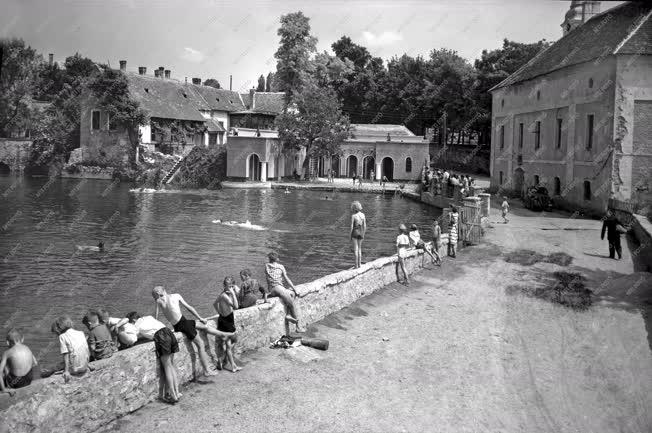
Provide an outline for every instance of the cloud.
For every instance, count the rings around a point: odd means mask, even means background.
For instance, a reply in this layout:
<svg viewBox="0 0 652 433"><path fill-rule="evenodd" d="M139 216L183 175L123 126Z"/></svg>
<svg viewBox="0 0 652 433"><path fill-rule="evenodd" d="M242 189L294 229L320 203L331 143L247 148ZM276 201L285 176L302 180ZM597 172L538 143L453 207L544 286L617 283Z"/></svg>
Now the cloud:
<svg viewBox="0 0 652 433"><path fill-rule="evenodd" d="M368 46L381 46L390 45L398 41L400 41L404 38L398 33L393 31L386 31L378 35L368 31L364 31L362 35L365 41Z"/></svg>
<svg viewBox="0 0 652 433"><path fill-rule="evenodd" d="M186 60L195 63L200 63L205 59L205 55L200 51L192 48L190 47L185 47L183 53L181 57Z"/></svg>

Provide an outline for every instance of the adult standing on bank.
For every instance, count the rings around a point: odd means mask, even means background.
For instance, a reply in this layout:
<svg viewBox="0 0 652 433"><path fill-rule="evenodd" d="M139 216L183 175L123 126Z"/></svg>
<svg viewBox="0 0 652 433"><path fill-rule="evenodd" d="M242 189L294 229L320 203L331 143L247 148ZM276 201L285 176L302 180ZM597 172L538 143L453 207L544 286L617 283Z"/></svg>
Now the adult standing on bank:
<svg viewBox="0 0 652 433"><path fill-rule="evenodd" d="M361 265L361 248L362 242L366 233L366 220L365 216L362 212L362 207L359 201L354 201L351 205L351 210L352 214L351 221L351 230L350 234L355 258L355 268L359 268Z"/></svg>
<svg viewBox="0 0 652 433"><path fill-rule="evenodd" d="M615 216L612 210L608 210L604 219L601 234L601 239L603 240L605 235L605 231L607 232L607 236L609 252L609 258L615 259L615 252L618 256L618 260L622 258L622 249L620 240L620 236L622 233L626 233L626 229L621 225L619 221Z"/></svg>
<svg viewBox="0 0 652 433"><path fill-rule="evenodd" d="M450 220L449 225L450 228L448 242L448 256L455 258L456 256L456 248L458 240L458 226L459 214L456 206L451 204L451 212L449 216Z"/></svg>

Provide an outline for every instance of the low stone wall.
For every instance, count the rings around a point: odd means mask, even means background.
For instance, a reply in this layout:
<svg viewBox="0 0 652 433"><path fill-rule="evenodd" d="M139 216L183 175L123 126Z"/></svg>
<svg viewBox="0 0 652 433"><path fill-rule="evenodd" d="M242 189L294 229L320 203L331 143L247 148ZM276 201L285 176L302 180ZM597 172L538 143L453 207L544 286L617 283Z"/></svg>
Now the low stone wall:
<svg viewBox="0 0 652 433"><path fill-rule="evenodd" d="M643 269L637 269L640 271L652 272L652 224L645 216L633 214L632 226L632 231L639 245L634 249L632 251L632 255L636 264Z"/></svg>
<svg viewBox="0 0 652 433"><path fill-rule="evenodd" d="M111 167L102 167L79 165L75 165L74 168L64 168L61 173L61 178L70 178L93 179L109 180L113 179L115 168Z"/></svg>
<svg viewBox="0 0 652 433"><path fill-rule="evenodd" d="M29 387L18 390L15 396L0 395L0 433L11 432L48 432L93 431L114 419L136 410L158 396L158 375L154 345L150 342L116 353L112 358L92 363L94 371L81 378L76 378L66 385L60 375L37 381ZM297 285L299 310L305 323L312 323L397 280L396 271L397 260L395 256L378 259L364 265L359 269L339 272L306 284ZM284 310L278 299L270 298L272 302L236 311L235 316L239 339L236 348L238 352L255 349L264 346L284 333ZM180 342L180 351L174 358L182 384L192 380L198 364L181 334L176 334ZM407 272L412 273L421 268L423 252L411 251L406 262ZM220 386L218 375L215 386Z"/></svg>

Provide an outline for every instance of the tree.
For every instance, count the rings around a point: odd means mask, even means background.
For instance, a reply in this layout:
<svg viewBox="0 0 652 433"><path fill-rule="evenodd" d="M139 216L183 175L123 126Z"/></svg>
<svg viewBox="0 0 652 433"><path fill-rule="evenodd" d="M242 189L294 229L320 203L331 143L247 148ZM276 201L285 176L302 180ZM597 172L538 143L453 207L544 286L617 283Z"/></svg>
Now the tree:
<svg viewBox="0 0 652 433"><path fill-rule="evenodd" d="M286 92L286 107L290 103L294 94L300 92L308 78L306 74L310 74L310 55L316 51L316 38L310 35L310 28L309 19L301 11L281 16L281 25L277 33L281 38L279 47L274 56L277 60L276 83L279 91Z"/></svg>
<svg viewBox="0 0 652 433"><path fill-rule="evenodd" d="M127 131L130 143L129 160L133 167L136 165L136 160L137 148L139 144L138 130L139 126L147 123L148 119L147 115L144 110L140 108L139 103L130 97L127 78L122 72L106 68L99 74L91 79L88 86L98 101L98 106L109 113L111 119L118 127L123 128Z"/></svg>
<svg viewBox="0 0 652 433"><path fill-rule="evenodd" d="M350 126L348 117L342 114L340 103L334 90L329 87L320 87L315 81L307 81L300 92L294 93L293 100L298 110L287 111L276 117L276 125L279 132L279 140L282 144L282 151L286 152L305 148L306 154L302 169L304 177L308 174L308 166L310 158L324 156L330 157L339 153L341 143L348 137Z"/></svg>
<svg viewBox="0 0 652 433"><path fill-rule="evenodd" d="M208 78L210 79L206 79L203 84L206 86L208 86L213 87L217 89L221 89L221 86L218 80L213 78Z"/></svg>
<svg viewBox="0 0 652 433"><path fill-rule="evenodd" d="M267 92L271 92L276 91L276 87L274 82L275 78L275 74L273 72L269 72L266 78L266 82L265 91Z"/></svg>
<svg viewBox="0 0 652 433"><path fill-rule="evenodd" d="M256 90L258 92L264 92L265 90L265 77L261 74L258 79L258 84Z"/></svg>
<svg viewBox="0 0 652 433"><path fill-rule="evenodd" d="M366 47L353 43L349 36L342 36L338 41L334 42L331 46L337 57L343 60L348 59L352 61L357 71L360 71L366 68L369 63L372 59L372 57Z"/></svg>
<svg viewBox="0 0 652 433"><path fill-rule="evenodd" d="M29 129L34 111L33 100L33 94L37 88L38 78L41 69L42 57L33 49L25 44L22 39L1 39L0 48L2 52L2 62L0 72L0 136L7 137L20 131Z"/></svg>
<svg viewBox="0 0 652 433"><path fill-rule="evenodd" d="M317 53L312 63L310 70L313 78L319 86L329 86L335 89L349 83L349 77L353 75L354 69L353 62L348 59L343 60L336 56L332 56L325 51L322 53Z"/></svg>

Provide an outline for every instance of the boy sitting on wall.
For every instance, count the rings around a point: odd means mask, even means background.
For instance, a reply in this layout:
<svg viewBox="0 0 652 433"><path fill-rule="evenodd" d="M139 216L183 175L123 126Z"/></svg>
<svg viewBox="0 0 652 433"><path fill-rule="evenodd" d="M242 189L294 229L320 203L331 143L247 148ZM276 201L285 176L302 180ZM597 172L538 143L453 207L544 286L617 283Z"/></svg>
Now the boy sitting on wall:
<svg viewBox="0 0 652 433"><path fill-rule="evenodd" d="M0 392L5 392L11 395L15 394L13 389L24 387L31 384L33 377L33 368L37 365L37 361L29 348L23 344L24 339L22 334L18 329L14 328L8 332L6 340L10 348L4 352L0 361L0 372L2 372L2 380L0 380Z"/></svg>

